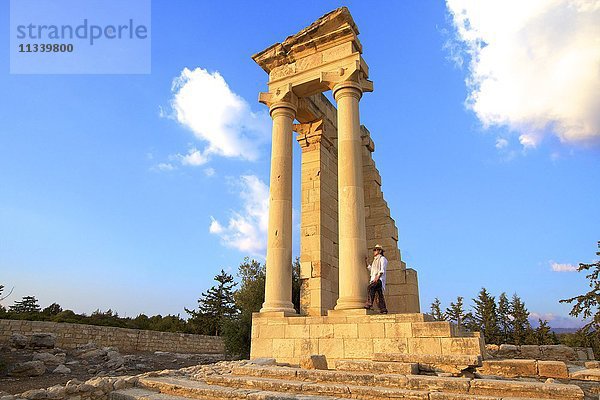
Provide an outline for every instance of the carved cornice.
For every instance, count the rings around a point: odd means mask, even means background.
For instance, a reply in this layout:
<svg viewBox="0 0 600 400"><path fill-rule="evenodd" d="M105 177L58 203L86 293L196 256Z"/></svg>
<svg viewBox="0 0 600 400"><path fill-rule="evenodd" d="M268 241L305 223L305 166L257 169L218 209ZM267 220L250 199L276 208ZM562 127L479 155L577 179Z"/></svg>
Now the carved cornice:
<svg viewBox="0 0 600 400"><path fill-rule="evenodd" d="M346 41L352 41L357 51L362 53L362 47L357 37L359 33L358 29L349 11L345 6L326 14L307 27L296 34L288 37L284 42L275 44L260 52L251 57L264 70L269 74L273 68L283 65L292 63L299 59Z"/></svg>

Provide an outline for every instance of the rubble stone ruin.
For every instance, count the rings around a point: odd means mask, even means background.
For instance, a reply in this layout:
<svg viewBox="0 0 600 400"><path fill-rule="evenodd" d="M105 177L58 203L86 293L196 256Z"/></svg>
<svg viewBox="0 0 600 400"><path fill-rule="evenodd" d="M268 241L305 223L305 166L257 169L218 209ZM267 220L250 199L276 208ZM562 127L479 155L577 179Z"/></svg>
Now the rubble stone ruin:
<svg viewBox="0 0 600 400"><path fill-rule="evenodd" d="M477 335L457 332L448 322L429 322L429 316L420 313L417 273L403 262L398 247L398 230L383 195L381 177L373 161L374 143L368 128L360 124L359 105L363 93L373 91L373 84L369 79L369 69L362 55L362 46L358 38L359 31L347 8L342 7L325 15L306 28L254 55L253 59L269 74L268 91L260 94L259 101L267 105L273 121L265 300L261 311L253 316L252 341L252 357L275 357L278 361L298 364L300 356L311 354L325 354L328 359L369 358L381 352L436 354L480 355L483 342ZM301 286L300 315L295 312L291 299L292 271L292 171L293 131L302 150L301 171ZM386 292L389 315L372 315L364 309L368 276L364 260L376 243L385 247L388 261ZM332 90L336 107L322 93Z"/></svg>

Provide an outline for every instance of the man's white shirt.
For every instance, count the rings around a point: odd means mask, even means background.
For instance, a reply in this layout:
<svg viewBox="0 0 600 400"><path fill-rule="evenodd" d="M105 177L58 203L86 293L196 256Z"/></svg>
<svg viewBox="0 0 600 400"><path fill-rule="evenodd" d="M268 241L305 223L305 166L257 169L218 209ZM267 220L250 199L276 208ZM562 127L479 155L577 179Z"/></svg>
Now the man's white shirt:
<svg viewBox="0 0 600 400"><path fill-rule="evenodd" d="M386 278L386 271L388 260L382 255L375 256L372 264L367 267L370 273L370 283L374 282L374 281L378 274L382 274L380 278L382 285L382 289L385 290Z"/></svg>

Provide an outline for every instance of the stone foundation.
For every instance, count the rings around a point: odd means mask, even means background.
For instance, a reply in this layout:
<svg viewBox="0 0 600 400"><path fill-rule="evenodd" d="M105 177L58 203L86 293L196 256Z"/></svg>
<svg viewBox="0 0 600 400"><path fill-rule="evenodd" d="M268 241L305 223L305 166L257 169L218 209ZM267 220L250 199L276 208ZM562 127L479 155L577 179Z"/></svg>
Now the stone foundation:
<svg viewBox="0 0 600 400"><path fill-rule="evenodd" d="M348 310L344 311L329 311L329 316L286 316L282 313L255 313L253 316L251 358L273 357L279 362L299 365L301 357L313 354L325 355L330 366L343 359L373 359L376 353L402 353L455 356L460 355L481 355L484 347L483 339L478 334L458 331L454 325L448 322L432 322L430 316L425 314L402 314L370 315L364 310Z"/></svg>

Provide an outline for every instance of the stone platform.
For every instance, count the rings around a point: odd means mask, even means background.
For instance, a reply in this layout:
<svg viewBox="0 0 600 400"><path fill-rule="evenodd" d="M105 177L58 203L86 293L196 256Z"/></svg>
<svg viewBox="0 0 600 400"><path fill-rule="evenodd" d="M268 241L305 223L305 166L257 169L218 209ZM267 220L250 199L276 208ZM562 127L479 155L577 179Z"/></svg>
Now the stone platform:
<svg viewBox="0 0 600 400"><path fill-rule="evenodd" d="M431 376L339 371L311 370L274 366L246 365L232 368L230 372L208 375L200 379L187 376L168 376L142 377L136 382L137 387L120 390L111 393L110 400L178 400L201 399L209 400L226 399L253 400L332 400L346 398L354 399L381 400L392 398L422 400L539 400L543 399L564 400L584 400L584 393L578 386L565 384L484 379L454 378Z"/></svg>
<svg viewBox="0 0 600 400"><path fill-rule="evenodd" d="M430 316L422 313L402 314L372 314L364 310L329 311L328 316L292 316L281 313L254 313L252 321L252 335L251 358L274 358L280 363L299 365L301 357L313 354L324 354L331 368L338 360L374 360L379 353L436 356L442 356L448 359L471 356L480 362L484 349L484 342L478 333L461 332L450 322L434 322Z"/></svg>

